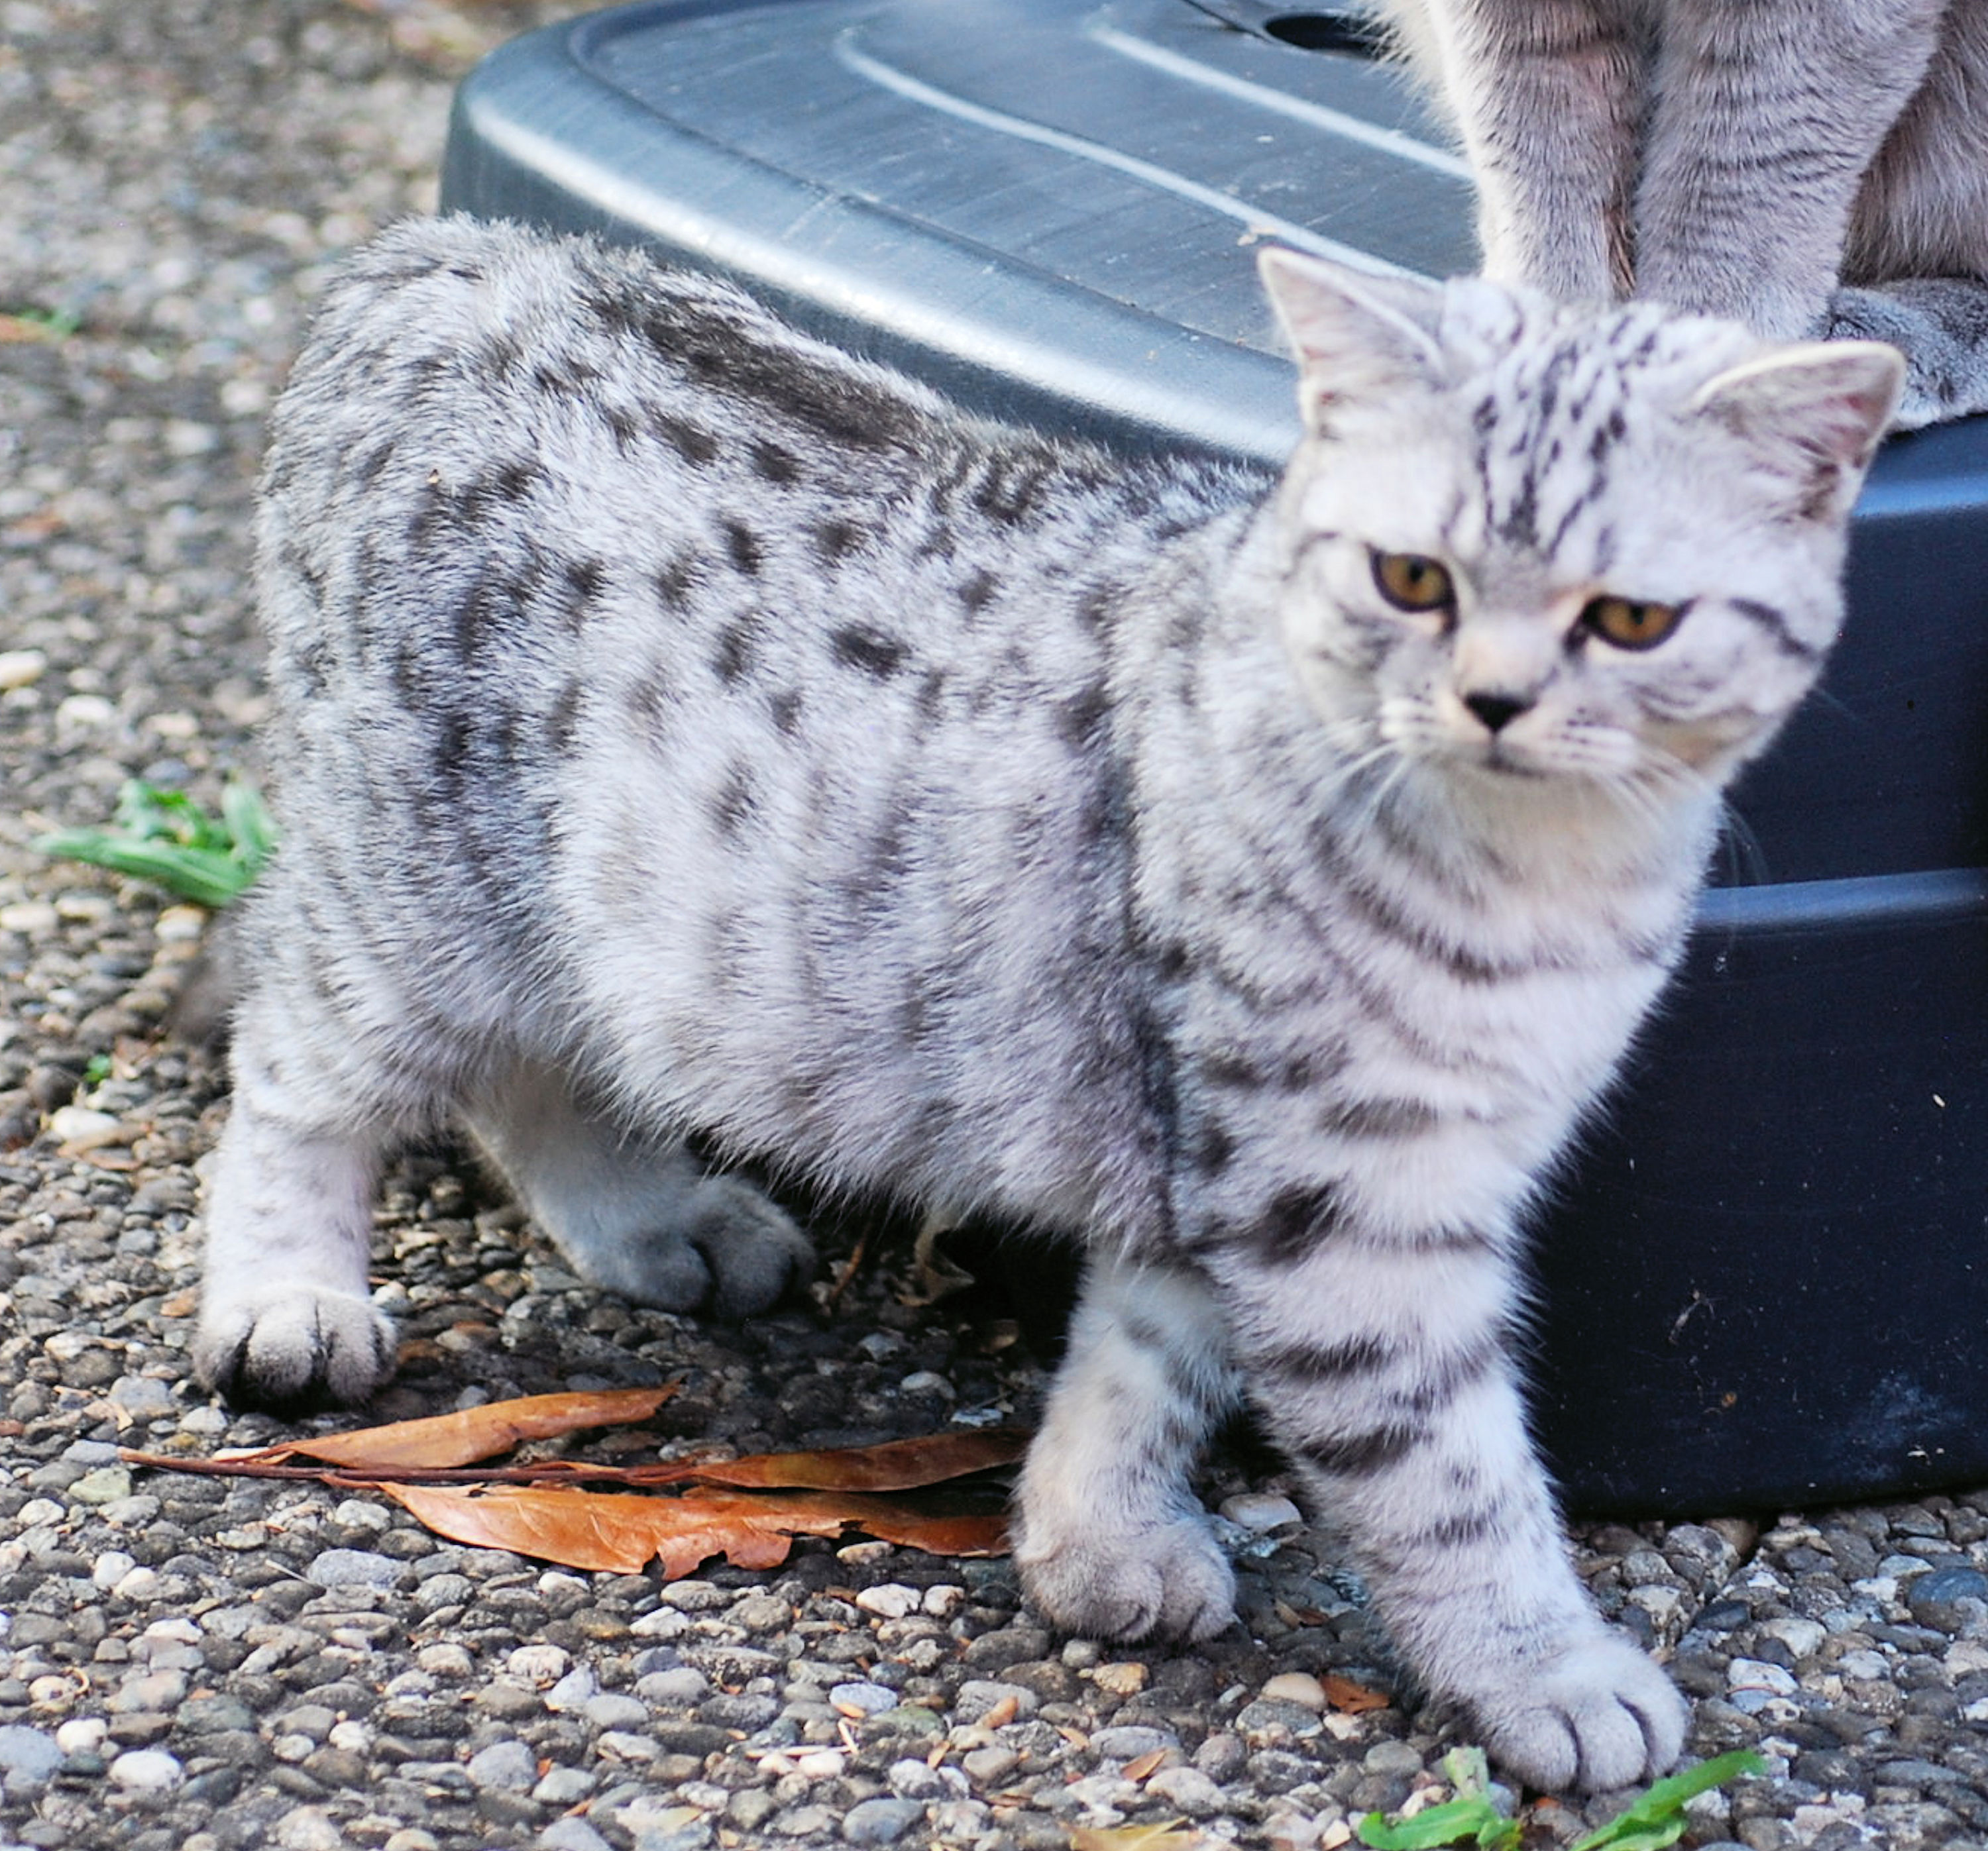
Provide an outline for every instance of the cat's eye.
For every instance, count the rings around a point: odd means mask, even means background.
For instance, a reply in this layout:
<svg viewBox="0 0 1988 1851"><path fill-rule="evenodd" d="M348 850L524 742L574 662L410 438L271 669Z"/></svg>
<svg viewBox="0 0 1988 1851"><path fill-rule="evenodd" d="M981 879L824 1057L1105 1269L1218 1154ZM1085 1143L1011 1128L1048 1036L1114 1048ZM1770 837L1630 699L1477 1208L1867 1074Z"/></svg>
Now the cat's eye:
<svg viewBox="0 0 1988 1851"><path fill-rule="evenodd" d="M1418 554L1376 551L1371 557L1374 583L1381 596L1400 610L1419 613L1445 610L1455 604L1455 587L1449 570L1435 559Z"/></svg>
<svg viewBox="0 0 1988 1851"><path fill-rule="evenodd" d="M1617 647L1632 650L1647 650L1663 641L1675 629L1683 614L1682 606L1604 595L1592 599L1582 610L1581 622L1584 627Z"/></svg>

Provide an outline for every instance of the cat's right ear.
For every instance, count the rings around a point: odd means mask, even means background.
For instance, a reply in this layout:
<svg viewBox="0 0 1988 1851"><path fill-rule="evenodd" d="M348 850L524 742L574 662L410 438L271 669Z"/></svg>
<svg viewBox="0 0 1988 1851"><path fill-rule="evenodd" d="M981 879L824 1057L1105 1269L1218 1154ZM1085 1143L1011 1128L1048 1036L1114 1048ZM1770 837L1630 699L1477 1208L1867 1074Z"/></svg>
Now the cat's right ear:
<svg viewBox="0 0 1988 1851"><path fill-rule="evenodd" d="M1414 279L1373 277L1284 246L1266 246L1258 255L1259 276L1298 363L1300 407L1308 431L1322 433L1337 404L1396 397L1407 390L1428 390L1439 383L1444 373L1442 355L1432 332L1441 309L1442 287Z"/></svg>

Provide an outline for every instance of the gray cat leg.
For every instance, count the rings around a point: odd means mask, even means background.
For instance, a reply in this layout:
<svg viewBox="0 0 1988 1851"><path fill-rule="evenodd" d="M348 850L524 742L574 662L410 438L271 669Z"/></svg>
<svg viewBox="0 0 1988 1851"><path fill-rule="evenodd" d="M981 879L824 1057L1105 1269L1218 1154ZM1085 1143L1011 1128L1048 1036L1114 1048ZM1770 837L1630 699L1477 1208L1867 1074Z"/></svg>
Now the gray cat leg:
<svg viewBox="0 0 1988 1851"><path fill-rule="evenodd" d="M1574 1572L1564 1532L1528 1437L1506 1343L1510 1306L1507 1262L1490 1240L1459 1239L1449 1252L1366 1248L1342 1236L1274 1273L1236 1271L1225 1290L1240 1358L1264 1416L1310 1484L1320 1510L1346 1532L1382 1618L1433 1694L1462 1706L1491 1753L1506 1768L1545 1789L1611 1789L1648 1778L1673 1762L1682 1745L1686 1712L1676 1691L1645 1653L1604 1625Z"/></svg>
<svg viewBox="0 0 1988 1851"><path fill-rule="evenodd" d="M205 1197L205 1252L201 1309L193 1353L198 1378L234 1402L256 1405L360 1402L392 1372L395 1350L391 1326L370 1302L366 1278L381 1139L365 1129L328 1128L265 1055L265 1039L245 1012L235 1034L235 1092L228 1122L215 1155Z"/></svg>
<svg viewBox="0 0 1988 1851"><path fill-rule="evenodd" d="M1629 220L1641 100L1637 25L1620 0L1439 0L1439 4L1398 5L1412 52L1453 115L1477 185L1479 231L1485 274L1502 282L1529 285L1564 300L1611 300L1627 292L1630 275Z"/></svg>
<svg viewBox="0 0 1988 1851"><path fill-rule="evenodd" d="M684 1311L706 1306L727 1317L746 1316L766 1309L813 1268L813 1248L787 1214L743 1177L708 1171L679 1141L644 1139L583 1108L562 1076L546 1068L522 1062L486 1090L466 1115L472 1129L502 1170L529 1214L586 1277L637 1302Z"/></svg>
<svg viewBox="0 0 1988 1851"><path fill-rule="evenodd" d="M1188 1485L1188 1473L1214 1425L1239 1399L1218 1312L1198 1277L1100 1255L1092 1259L1042 1427L1030 1448L1019 1488L1020 1526L1013 1555L1031 1601L1053 1623L1087 1637L1128 1640L1156 1634L1191 1640L1212 1637L1232 1618L1232 1572Z"/></svg>
<svg viewBox="0 0 1988 1851"><path fill-rule="evenodd" d="M1946 0L1912 0L1877 7L1860 0L1806 0L1798 33L1790 32L1789 8L1724 0L1676 0L1668 9L1647 157L1635 213L1638 293L1684 309L1734 316L1771 338L1795 339L1810 333L1823 312L1841 263L1853 208L1868 169L1928 69Z"/></svg>

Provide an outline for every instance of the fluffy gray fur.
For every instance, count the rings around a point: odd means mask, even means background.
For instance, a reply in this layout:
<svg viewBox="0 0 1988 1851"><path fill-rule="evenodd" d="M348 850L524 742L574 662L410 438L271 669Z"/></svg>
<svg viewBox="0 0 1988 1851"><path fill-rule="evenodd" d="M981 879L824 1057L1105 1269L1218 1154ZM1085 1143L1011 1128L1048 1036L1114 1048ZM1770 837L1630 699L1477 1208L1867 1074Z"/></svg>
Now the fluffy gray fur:
<svg viewBox="0 0 1988 1851"><path fill-rule="evenodd" d="M1207 463L1139 461L969 421L919 387L792 332L730 289L583 243L447 220L394 231L338 278L276 418L258 538L275 707L267 744L284 840L240 922L248 987L235 1019L235 1103L212 1178L198 1363L208 1383L252 1401L363 1398L391 1368L394 1339L366 1289L370 1192L394 1142L455 1117L472 1126L577 1266L638 1299L747 1311L772 1301L806 1256L788 1218L742 1180L704 1172L678 1141L688 1127L817 1180L1036 1223L1087 1245L1090 1276L1022 1490L1019 1563L1033 1600L1058 1623L1100 1637L1206 1637L1230 1620L1230 1574L1188 1487L1211 1424L1251 1395L1351 1545L1415 1667L1527 1779L1614 1787L1673 1758L1683 1713L1666 1680L1587 1603L1525 1433L1511 1356L1520 1211L1611 1073L1679 953L1727 776L1763 745L1812 681L1837 630L1844 515L1897 387L1898 356L1880 346L1766 349L1740 327L1635 308L1573 311L1482 282L1381 290L1284 252L1263 269L1297 354L1308 434L1281 485ZM1682 613L1652 647L1619 647L1598 626L1611 594ZM1392 594L1435 568L1455 596L1405 610Z"/></svg>
<svg viewBox="0 0 1988 1851"><path fill-rule="evenodd" d="M1372 0L1396 22L1411 58L1452 113L1478 181L1486 274L1573 299L1607 299L1631 291L1692 311L1736 316L1767 336L1867 333L1902 346L1912 365L1899 422L1915 425L1988 407L1988 0Z"/></svg>

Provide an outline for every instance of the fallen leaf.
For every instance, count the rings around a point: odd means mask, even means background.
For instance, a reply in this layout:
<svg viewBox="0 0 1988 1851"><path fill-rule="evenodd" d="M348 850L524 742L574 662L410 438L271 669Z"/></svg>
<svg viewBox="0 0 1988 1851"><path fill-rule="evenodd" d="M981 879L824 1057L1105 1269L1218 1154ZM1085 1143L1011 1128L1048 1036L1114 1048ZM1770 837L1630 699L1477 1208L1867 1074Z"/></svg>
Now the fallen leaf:
<svg viewBox="0 0 1988 1851"><path fill-rule="evenodd" d="M729 1461L691 1461L684 1465L684 1475L704 1483L744 1488L773 1487L871 1492L894 1491L925 1487L1016 1462L1026 1452L1029 1435L1013 1429L946 1433L864 1447L750 1456Z"/></svg>
<svg viewBox="0 0 1988 1851"><path fill-rule="evenodd" d="M783 1495L699 1488L678 1496L644 1496L556 1486L501 1485L482 1491L452 1487L382 1483L377 1489L403 1504L427 1527L457 1542L508 1550L580 1569L635 1574L658 1561L666 1579L680 1578L720 1554L742 1569L770 1568L785 1561L794 1535L835 1536L853 1528L887 1541L945 1555L993 1555L1006 1547L1005 1520L993 1515L931 1515L879 1498L806 1491Z"/></svg>
<svg viewBox="0 0 1988 1851"><path fill-rule="evenodd" d="M1320 1678L1329 1704L1336 1710L1349 1715L1390 1707L1392 1697L1339 1674L1327 1672Z"/></svg>
<svg viewBox="0 0 1988 1851"><path fill-rule="evenodd" d="M1142 1782L1158 1770L1165 1761L1169 1751L1164 1748L1154 1749L1126 1763L1121 1771L1122 1778L1134 1782Z"/></svg>
<svg viewBox="0 0 1988 1851"><path fill-rule="evenodd" d="M578 1430L634 1422L647 1418L677 1390L674 1382L661 1387L548 1394L492 1403L445 1415L390 1424L338 1435L286 1441L235 1459L277 1463L300 1457L351 1471L404 1467L444 1468L468 1465L494 1457L523 1441L553 1437Z"/></svg>
<svg viewBox="0 0 1988 1851"><path fill-rule="evenodd" d="M1110 1828L1073 1827L1070 1831L1072 1851L1203 1851L1210 1842L1205 1835L1177 1819L1162 1825L1137 1825Z"/></svg>
<svg viewBox="0 0 1988 1851"><path fill-rule="evenodd" d="M1012 1693L999 1700L979 1719L981 1726L991 1729L999 1729L1014 1721L1019 1711L1019 1698Z"/></svg>

